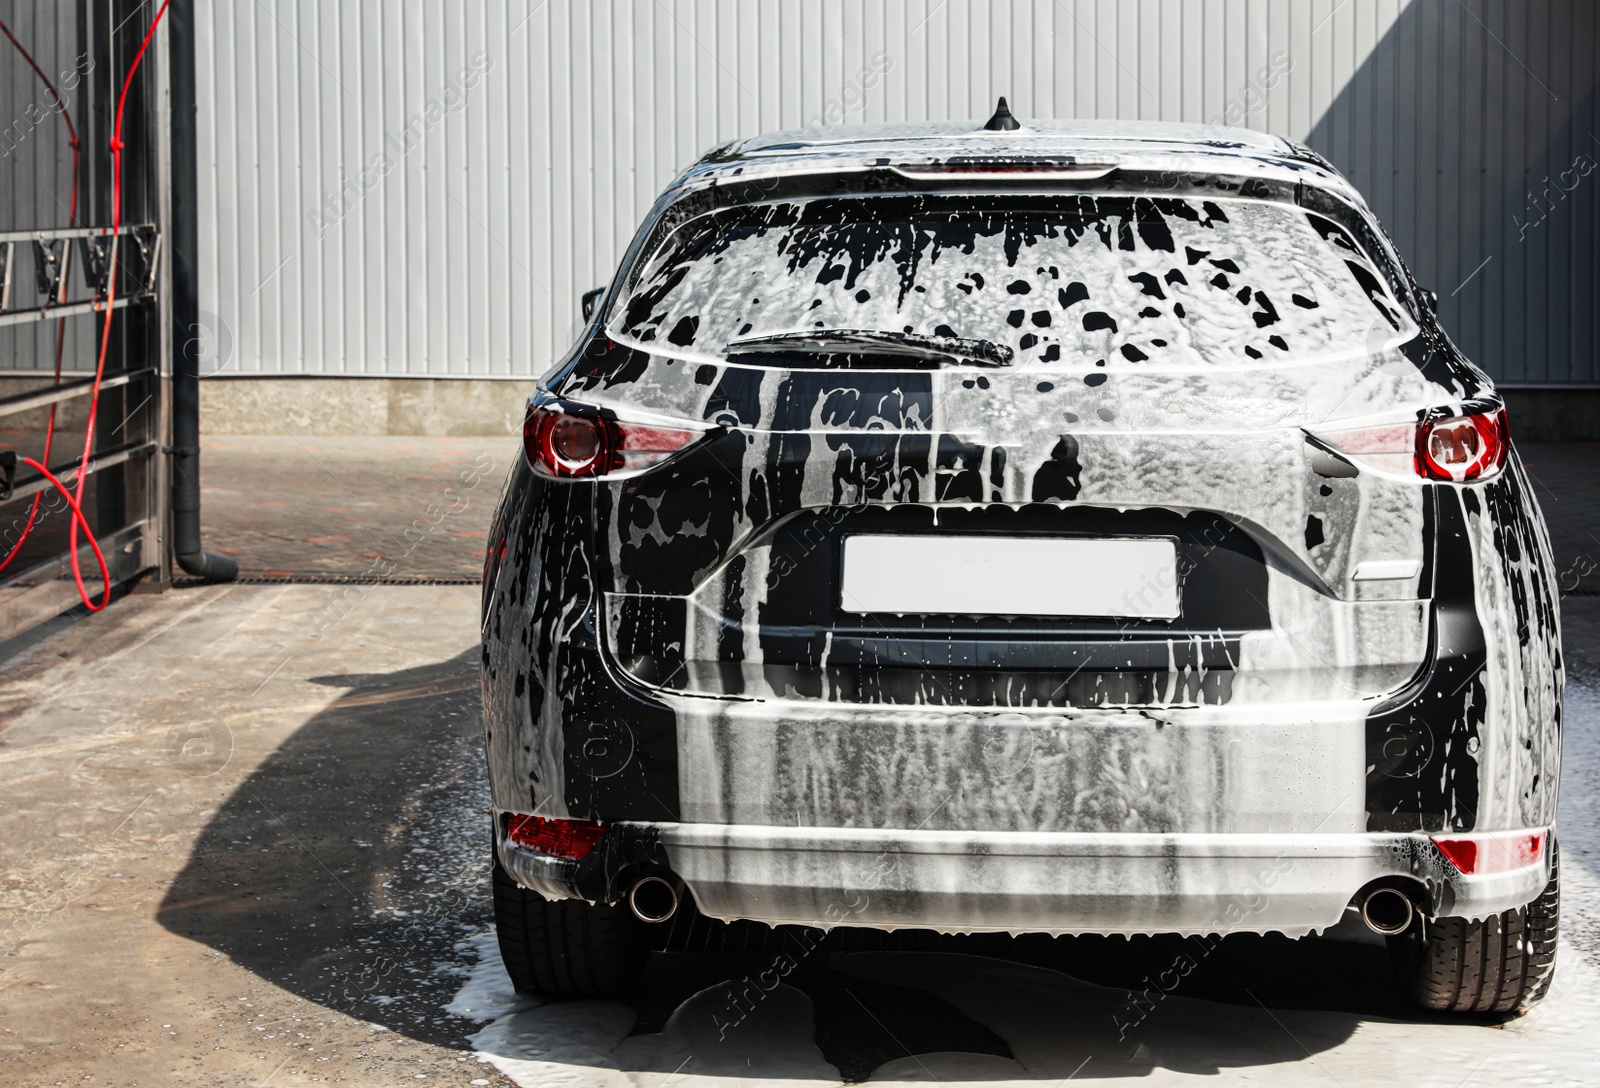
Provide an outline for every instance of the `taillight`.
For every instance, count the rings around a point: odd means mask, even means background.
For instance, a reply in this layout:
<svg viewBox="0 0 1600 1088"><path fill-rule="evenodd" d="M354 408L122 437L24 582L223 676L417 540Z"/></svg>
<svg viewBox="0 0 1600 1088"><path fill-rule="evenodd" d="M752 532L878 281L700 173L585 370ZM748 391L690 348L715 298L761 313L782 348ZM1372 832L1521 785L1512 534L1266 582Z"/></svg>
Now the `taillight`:
<svg viewBox="0 0 1600 1088"><path fill-rule="evenodd" d="M1351 460L1381 472L1456 482L1467 482L1491 478L1503 468L1509 448L1509 432L1505 409L1497 404L1480 411L1426 420L1418 423L1395 423L1314 431L1316 437Z"/></svg>
<svg viewBox="0 0 1600 1088"><path fill-rule="evenodd" d="M598 822L522 815L512 815L509 820L508 833L510 840L519 847L551 856L578 859L585 857L605 834L606 825Z"/></svg>
<svg viewBox="0 0 1600 1088"><path fill-rule="evenodd" d="M1432 841L1448 861L1464 875L1500 873L1533 865L1541 861L1545 839L1545 831L1530 832L1500 832L1448 837L1435 836Z"/></svg>
<svg viewBox="0 0 1600 1088"><path fill-rule="evenodd" d="M525 419L524 432L525 451L532 468L547 475L558 477L576 477L597 475L605 472L610 463L610 434L604 420L561 413L553 410L540 408L531 411Z"/></svg>
<svg viewBox="0 0 1600 1088"><path fill-rule="evenodd" d="M537 473L558 478L592 477L618 471L646 468L681 450L701 436L701 432L630 423L564 412L550 405L531 408L524 422L524 449L529 464Z"/></svg>
<svg viewBox="0 0 1600 1088"><path fill-rule="evenodd" d="M1417 466L1420 475L1459 482L1485 478L1497 474L1504 465L1508 444L1508 423L1505 409L1501 407L1492 411L1432 420L1419 425L1417 443Z"/></svg>

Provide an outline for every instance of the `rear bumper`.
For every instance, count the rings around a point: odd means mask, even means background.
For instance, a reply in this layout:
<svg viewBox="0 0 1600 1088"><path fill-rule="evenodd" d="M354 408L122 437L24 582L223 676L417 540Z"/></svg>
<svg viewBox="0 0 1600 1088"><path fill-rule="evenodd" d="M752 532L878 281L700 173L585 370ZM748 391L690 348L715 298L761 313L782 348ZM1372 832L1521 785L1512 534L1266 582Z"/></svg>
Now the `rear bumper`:
<svg viewBox="0 0 1600 1088"><path fill-rule="evenodd" d="M710 917L821 927L919 928L948 932L1025 932L1110 934L1276 932L1297 936L1336 924L1357 892L1374 879L1403 876L1419 881L1432 916L1482 917L1532 901L1548 882L1548 854L1525 868L1489 875L1463 876L1440 855L1426 836L1405 834L1127 834L905 831L681 824L615 824L606 856L648 858L683 878L701 912ZM627 864L557 861L500 841L501 861L518 880L548 896L616 899L634 875Z"/></svg>

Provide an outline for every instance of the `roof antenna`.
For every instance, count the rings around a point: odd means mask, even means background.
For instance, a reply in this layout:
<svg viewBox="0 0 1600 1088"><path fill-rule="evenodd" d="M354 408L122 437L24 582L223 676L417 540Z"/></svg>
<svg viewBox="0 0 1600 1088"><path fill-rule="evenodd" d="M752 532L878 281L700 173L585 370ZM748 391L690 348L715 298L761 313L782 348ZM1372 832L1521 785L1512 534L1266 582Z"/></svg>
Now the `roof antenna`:
<svg viewBox="0 0 1600 1088"><path fill-rule="evenodd" d="M993 131L1008 131L1017 130L1022 127L1010 111L1005 96L1000 96L998 102L996 110L983 127L984 130Z"/></svg>

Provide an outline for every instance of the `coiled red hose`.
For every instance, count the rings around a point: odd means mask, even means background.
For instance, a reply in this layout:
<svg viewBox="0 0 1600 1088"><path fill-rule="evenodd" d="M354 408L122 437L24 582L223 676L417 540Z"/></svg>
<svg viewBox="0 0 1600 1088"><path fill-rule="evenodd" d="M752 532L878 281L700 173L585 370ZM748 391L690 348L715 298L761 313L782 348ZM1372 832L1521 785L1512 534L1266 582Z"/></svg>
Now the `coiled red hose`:
<svg viewBox="0 0 1600 1088"><path fill-rule="evenodd" d="M110 146L113 161L112 184L111 261L103 307L104 312L83 448L74 485L71 490L43 464L28 457L21 460L41 473L67 501L73 515L69 527L69 552L74 582L85 607L94 613L109 604L112 587L103 554L81 507L93 442L98 403L113 320L117 277L117 233L121 225L121 158L124 145L121 137L126 102L133 79L170 1L164 0L145 33L122 84ZM74 191L71 215L76 225L78 139L58 92L7 27L5 33L43 81L68 124L74 156ZM100 601L96 604L84 581L78 551L78 534L81 526L100 567L103 588ZM17 554L33 525L42 492L36 496L24 534L0 565L1 569ZM47 434L45 457L47 461L56 417L53 406ZM59 384L61 339L65 326L58 331L56 379ZM63 292L67 280L63 272Z"/></svg>
<svg viewBox="0 0 1600 1088"><path fill-rule="evenodd" d="M118 230L121 224L121 166L124 144L121 137L126 100L135 75L151 40L171 1L164 0L145 33L138 50L125 76L119 97L110 147L112 154L112 186L111 261L104 304L105 316L99 346L83 448L78 467L73 496L74 518L69 527L69 550L74 580L84 605L92 612L104 608L109 602L112 588L109 579L105 580L101 601L95 605L83 581L77 549L77 537L80 523L97 556L101 553L80 508L91 453L100 392L113 318L117 275Z"/></svg>

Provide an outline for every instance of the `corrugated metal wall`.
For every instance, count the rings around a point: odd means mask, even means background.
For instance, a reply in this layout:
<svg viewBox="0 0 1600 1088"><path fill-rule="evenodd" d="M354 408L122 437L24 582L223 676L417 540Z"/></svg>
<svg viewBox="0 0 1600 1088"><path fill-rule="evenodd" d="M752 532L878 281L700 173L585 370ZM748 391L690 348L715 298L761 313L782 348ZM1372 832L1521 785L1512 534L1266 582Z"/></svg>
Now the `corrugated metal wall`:
<svg viewBox="0 0 1600 1088"><path fill-rule="evenodd" d="M255 0L200 0L202 304L232 332L231 373L525 376L542 372L571 341L581 291L607 280L644 210L673 174L716 143L777 128L836 122L986 117L999 93L1025 118L1112 117L1234 122L1307 140L1330 156L1367 194L1419 277L1442 294L1445 323L1474 357L1503 380L1599 382L1600 178L1582 172L1600 160L1600 107L1594 97L1600 29L1593 0L513 0Z"/></svg>
<svg viewBox="0 0 1600 1088"><path fill-rule="evenodd" d="M1591 0L1416 0L1390 23L1374 4L1352 2L1348 23L1336 15L1310 52L1312 87L1331 86L1335 92L1308 131L1291 130L1332 159L1365 194L1418 278L1441 294L1441 318L1455 340L1496 378L1509 383L1567 384L1600 382L1600 104L1595 93L1600 67L1600 7ZM1337 66L1331 83L1318 83L1319 49L1336 58L1365 57L1353 72Z"/></svg>
<svg viewBox="0 0 1600 1088"><path fill-rule="evenodd" d="M42 82L7 40L0 36L0 231L69 226L72 185L72 161L68 132ZM59 90L81 134L87 128L86 93L97 74L87 54L80 54L80 5L62 0L23 0L0 8L7 25ZM48 371L53 367L58 323L39 322L0 328L0 370ZM63 358L65 369L93 367L93 327L86 318L68 319ZM31 247L18 247L11 306L20 310L43 304L35 285L35 257ZM80 223L93 222L95 213L86 181L79 202ZM75 292L82 294L81 268L74 253L72 272ZM98 148L82 147L85 162L96 161Z"/></svg>

